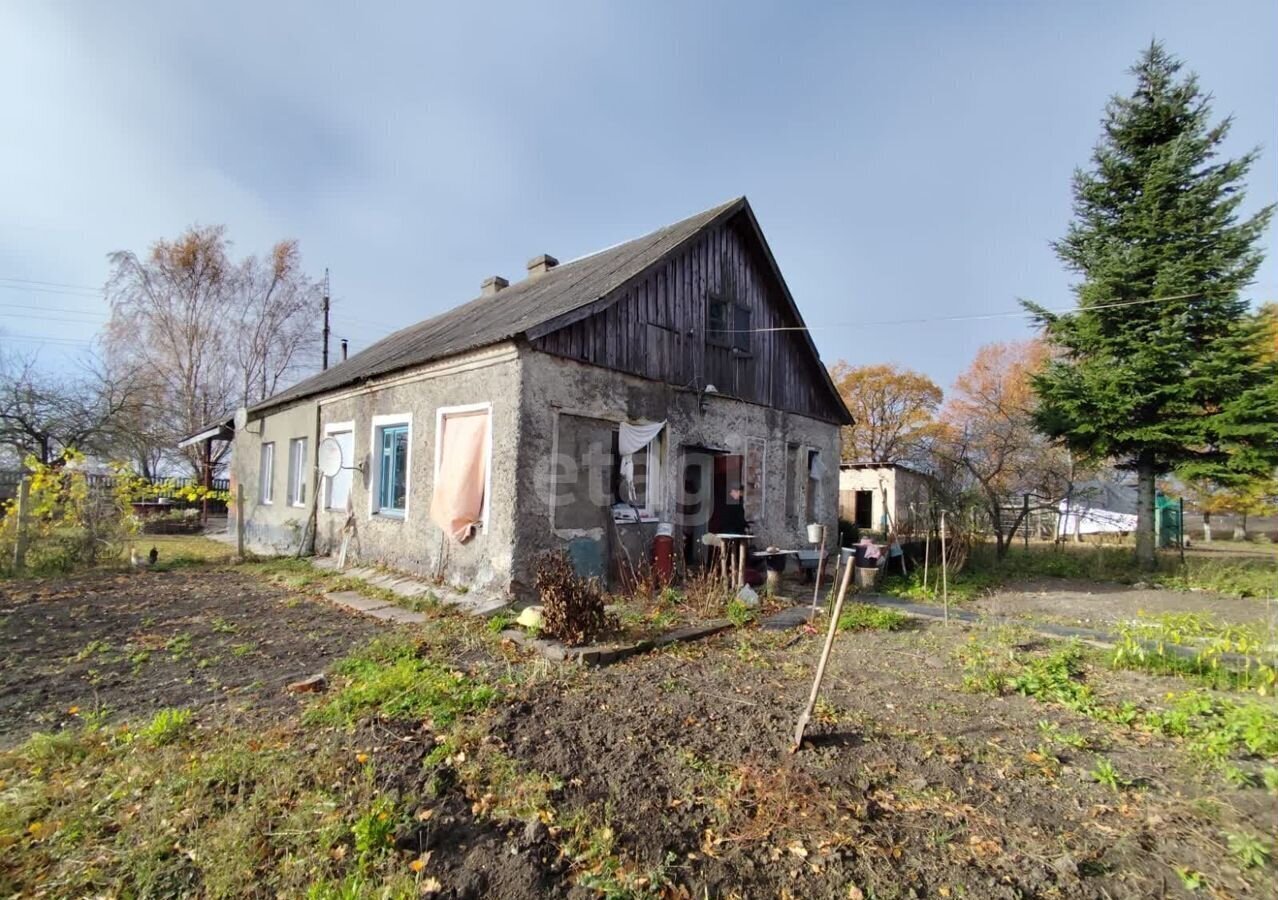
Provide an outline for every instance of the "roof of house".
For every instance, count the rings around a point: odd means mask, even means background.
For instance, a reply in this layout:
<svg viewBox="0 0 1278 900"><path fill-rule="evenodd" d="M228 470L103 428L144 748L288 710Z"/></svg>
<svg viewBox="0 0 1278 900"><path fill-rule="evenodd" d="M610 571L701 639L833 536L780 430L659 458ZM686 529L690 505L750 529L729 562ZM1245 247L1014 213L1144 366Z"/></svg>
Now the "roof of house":
<svg viewBox="0 0 1278 900"><path fill-rule="evenodd" d="M866 469L887 468L898 469L918 475L927 476L927 473L904 463L888 461L876 461L846 460L840 462L840 469Z"/></svg>
<svg viewBox="0 0 1278 900"><path fill-rule="evenodd" d="M399 330L340 363L285 390L250 408L251 414L416 366L514 338L595 303L711 226L744 210L757 229L746 197L742 196L633 240L558 265L535 277L528 277L493 294L483 295L434 317ZM808 334L803 333L815 357L820 359ZM818 365L828 384L828 374ZM794 306L781 281L787 300Z"/></svg>

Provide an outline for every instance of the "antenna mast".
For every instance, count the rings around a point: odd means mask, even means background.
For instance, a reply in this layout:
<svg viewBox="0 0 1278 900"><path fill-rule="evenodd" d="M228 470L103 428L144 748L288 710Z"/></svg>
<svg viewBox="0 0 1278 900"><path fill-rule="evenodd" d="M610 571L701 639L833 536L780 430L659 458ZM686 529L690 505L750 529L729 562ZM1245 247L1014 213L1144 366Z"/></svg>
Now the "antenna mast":
<svg viewBox="0 0 1278 900"><path fill-rule="evenodd" d="M330 296L329 271L326 266L323 283L322 310L323 317L322 338L322 370L327 370L329 363L330 321Z"/></svg>

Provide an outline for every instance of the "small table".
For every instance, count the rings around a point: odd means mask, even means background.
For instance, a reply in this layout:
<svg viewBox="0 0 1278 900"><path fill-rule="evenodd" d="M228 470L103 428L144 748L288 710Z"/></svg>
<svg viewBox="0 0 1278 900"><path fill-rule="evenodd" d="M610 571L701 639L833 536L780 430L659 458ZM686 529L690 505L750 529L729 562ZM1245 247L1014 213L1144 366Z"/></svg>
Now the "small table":
<svg viewBox="0 0 1278 900"><path fill-rule="evenodd" d="M797 556L799 551L776 549L772 550L755 551L750 555L754 558L762 561L765 567L767 588L774 593L779 585L781 575L784 570L788 557L792 555Z"/></svg>
<svg viewBox="0 0 1278 900"><path fill-rule="evenodd" d="M720 574L730 586L738 588L745 585L745 565L748 542L754 537L750 534L722 533L717 535L721 543L720 566Z"/></svg>

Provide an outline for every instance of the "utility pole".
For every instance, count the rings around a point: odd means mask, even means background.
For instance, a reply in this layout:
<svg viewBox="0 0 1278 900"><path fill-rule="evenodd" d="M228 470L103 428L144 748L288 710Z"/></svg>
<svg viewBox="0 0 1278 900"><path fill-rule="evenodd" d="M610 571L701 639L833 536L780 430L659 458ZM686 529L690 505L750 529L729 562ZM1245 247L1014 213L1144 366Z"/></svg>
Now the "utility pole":
<svg viewBox="0 0 1278 900"><path fill-rule="evenodd" d="M329 361L330 323L330 301L329 272L326 267L323 284L322 309L323 318L322 339L322 370L327 370Z"/></svg>

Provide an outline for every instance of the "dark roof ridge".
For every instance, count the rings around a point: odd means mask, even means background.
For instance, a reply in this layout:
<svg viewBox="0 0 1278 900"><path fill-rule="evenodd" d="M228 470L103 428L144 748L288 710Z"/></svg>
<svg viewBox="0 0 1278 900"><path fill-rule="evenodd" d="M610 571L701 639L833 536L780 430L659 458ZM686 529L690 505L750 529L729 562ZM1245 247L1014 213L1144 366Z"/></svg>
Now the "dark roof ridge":
<svg viewBox="0 0 1278 900"><path fill-rule="evenodd" d="M743 195L640 236L565 262L534 278L526 278L494 294L481 295L424 320L401 328L334 366L308 378L253 406L252 412L262 412L278 406L517 337L532 328L593 303L703 231L721 217L749 207L747 198Z"/></svg>

